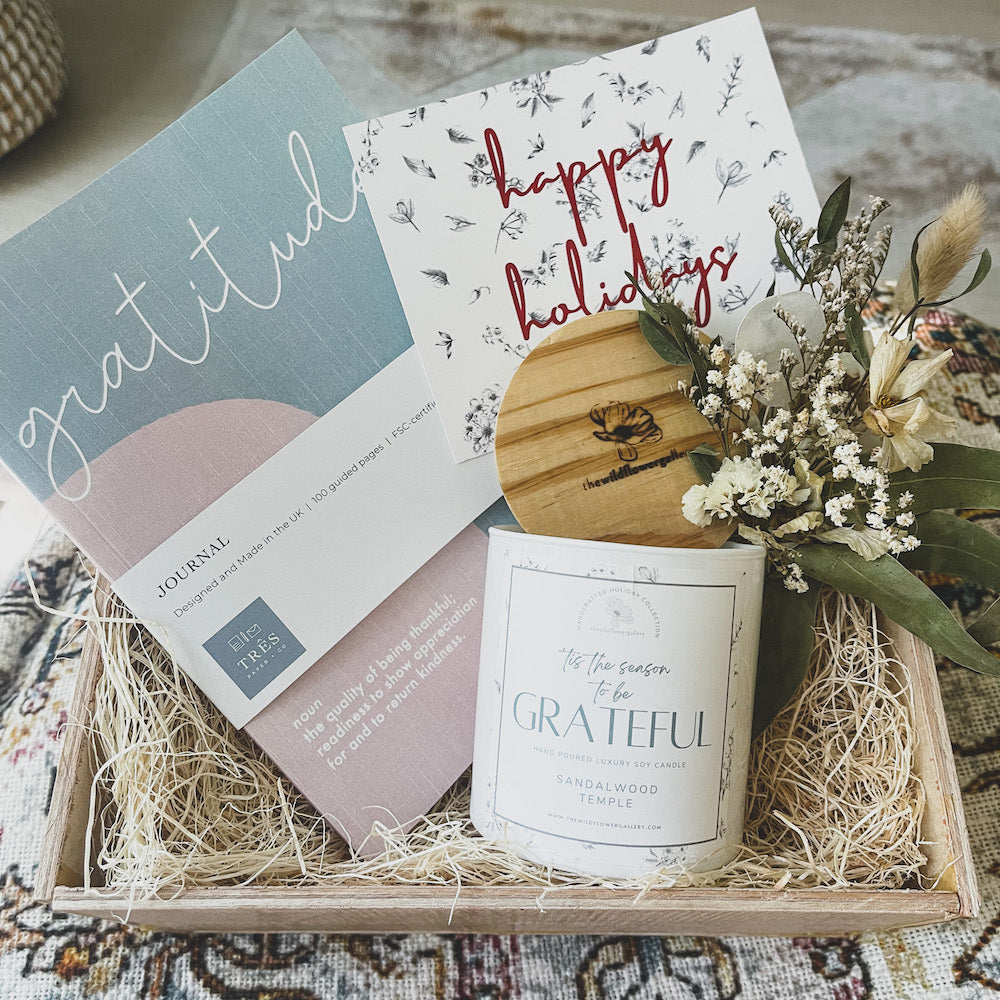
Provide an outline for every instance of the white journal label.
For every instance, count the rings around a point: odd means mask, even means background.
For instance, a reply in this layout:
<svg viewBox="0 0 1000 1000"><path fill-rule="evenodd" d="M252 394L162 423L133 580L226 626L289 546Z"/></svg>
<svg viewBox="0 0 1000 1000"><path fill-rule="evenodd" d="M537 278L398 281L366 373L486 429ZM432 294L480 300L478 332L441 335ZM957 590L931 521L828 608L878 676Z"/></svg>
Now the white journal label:
<svg viewBox="0 0 1000 1000"><path fill-rule="evenodd" d="M115 589L139 619L148 624L196 682L233 723L241 728L499 496L495 467L490 460L454 465L415 349L410 348L114 582Z"/></svg>

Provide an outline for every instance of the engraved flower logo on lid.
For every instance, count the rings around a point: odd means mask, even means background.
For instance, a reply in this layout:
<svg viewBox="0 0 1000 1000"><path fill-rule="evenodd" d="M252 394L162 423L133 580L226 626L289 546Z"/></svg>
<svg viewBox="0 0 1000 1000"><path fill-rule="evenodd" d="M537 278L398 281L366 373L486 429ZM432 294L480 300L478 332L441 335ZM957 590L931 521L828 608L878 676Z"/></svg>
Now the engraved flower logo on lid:
<svg viewBox="0 0 1000 1000"><path fill-rule="evenodd" d="M604 441L613 442L617 447L619 458L625 461L635 461L638 457L638 452L634 444L659 441L662 437L662 432L655 422L651 413L643 407L619 402L614 402L606 406L594 406L590 412L590 419L601 428L593 433L595 437Z"/></svg>

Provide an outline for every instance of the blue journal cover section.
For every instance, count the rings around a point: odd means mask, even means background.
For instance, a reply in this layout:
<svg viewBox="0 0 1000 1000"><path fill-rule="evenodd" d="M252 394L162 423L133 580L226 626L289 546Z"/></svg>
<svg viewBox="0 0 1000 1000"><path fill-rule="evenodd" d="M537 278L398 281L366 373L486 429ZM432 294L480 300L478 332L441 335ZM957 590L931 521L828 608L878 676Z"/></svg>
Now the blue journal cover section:
<svg viewBox="0 0 1000 1000"><path fill-rule="evenodd" d="M340 129L359 115L304 41L293 33L157 137L62 206L0 248L0 412L3 460L41 499L99 455L144 425L187 406L222 399L270 399L322 416L412 344L367 208L354 189L352 163ZM184 470L164 470L164 488Z"/></svg>

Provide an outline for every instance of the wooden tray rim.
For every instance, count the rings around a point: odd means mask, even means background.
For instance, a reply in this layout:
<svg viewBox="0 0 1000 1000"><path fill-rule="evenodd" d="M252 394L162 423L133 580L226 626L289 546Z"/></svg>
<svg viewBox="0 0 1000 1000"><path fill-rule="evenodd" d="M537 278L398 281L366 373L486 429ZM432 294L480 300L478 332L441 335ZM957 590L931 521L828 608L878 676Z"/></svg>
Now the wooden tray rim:
<svg viewBox="0 0 1000 1000"><path fill-rule="evenodd" d="M544 889L537 887L374 886L367 882L349 886L198 888L130 903L127 894L82 889L83 851L93 770L85 728L100 667L100 646L93 626L85 644L52 797L35 895L59 911L174 929L235 930L392 931L590 933L613 929L617 933L731 933L768 934L841 933L938 922L978 915L980 896L932 653L925 644L889 620L879 622L898 659L907 664L911 675L910 700L919 728L917 766L928 800L923 837L936 886L926 889L879 890L851 889L750 889L719 887L658 889L637 897L635 891L578 887Z"/></svg>

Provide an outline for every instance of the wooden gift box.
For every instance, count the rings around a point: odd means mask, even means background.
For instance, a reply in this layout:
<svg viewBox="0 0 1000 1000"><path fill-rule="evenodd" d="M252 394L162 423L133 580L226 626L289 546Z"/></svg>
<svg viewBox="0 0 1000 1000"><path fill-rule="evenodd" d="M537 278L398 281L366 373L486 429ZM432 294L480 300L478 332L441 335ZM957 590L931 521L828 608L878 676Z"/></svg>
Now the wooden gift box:
<svg viewBox="0 0 1000 1000"><path fill-rule="evenodd" d="M58 911L121 920L147 927L187 931L277 932L281 931L510 933L832 935L933 923L977 914L979 899L960 796L932 655L927 646L891 622L882 622L895 656L910 667L912 682L908 690L917 733L916 767L928 801L921 836L928 861L923 873L930 889L872 890L685 888L650 891L638 899L635 891L568 887L542 891L536 887L511 888L374 886L218 888L191 889L162 898L129 901L126 894L84 889L85 841L93 766L86 730L101 660L96 642L90 637L83 657L54 790L35 895Z"/></svg>

